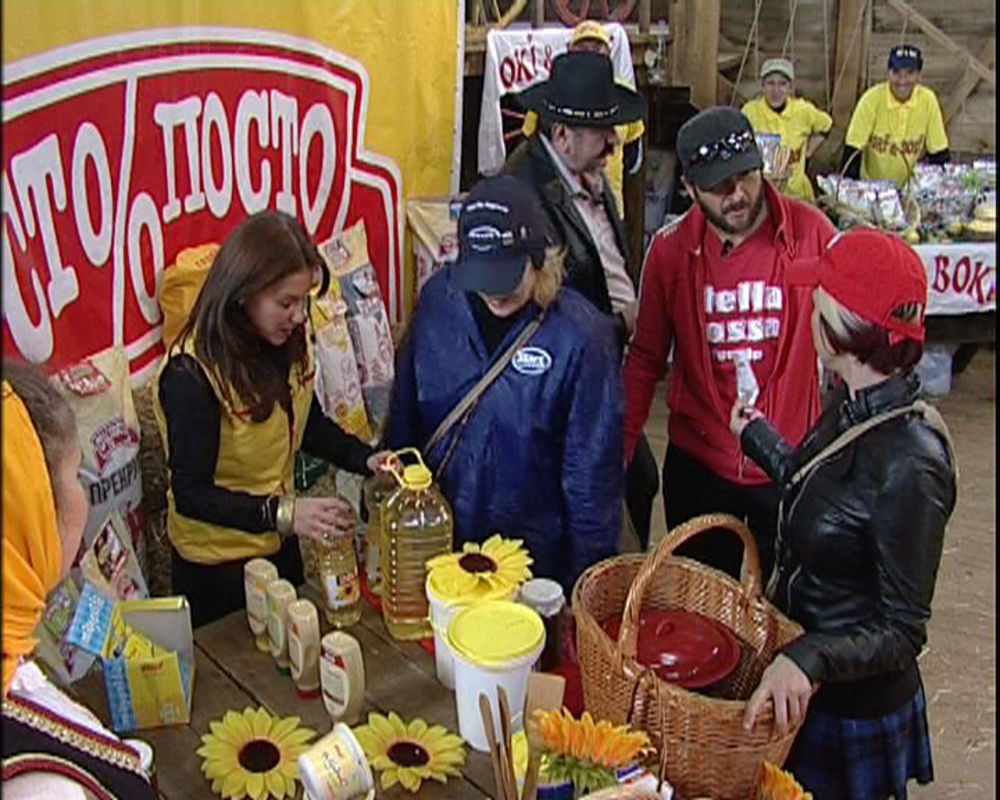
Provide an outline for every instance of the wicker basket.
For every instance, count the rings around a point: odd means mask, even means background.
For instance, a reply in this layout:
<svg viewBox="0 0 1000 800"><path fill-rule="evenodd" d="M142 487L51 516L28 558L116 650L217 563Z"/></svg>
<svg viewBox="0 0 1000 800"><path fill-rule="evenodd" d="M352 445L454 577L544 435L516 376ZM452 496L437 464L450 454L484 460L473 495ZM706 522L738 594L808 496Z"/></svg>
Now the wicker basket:
<svg viewBox="0 0 1000 800"><path fill-rule="evenodd" d="M756 545L747 526L725 513L697 517L671 531L648 556L624 555L605 560L585 570L574 587L572 601L586 710L595 716L620 724L630 720L659 744L666 777L682 800L703 795L725 800L752 798L758 766L766 759L780 766L789 752L797 727L782 737L776 734L772 704L766 707L749 733L741 726L746 702L779 647L800 635L803 630L764 600ZM666 682L638 664L636 657L639 608L671 608L700 613L725 625L737 636L742 652L740 663L721 687L709 695L692 692ZM729 529L744 542L742 583L697 561L671 555L679 545L702 532L714 528ZM623 614L618 642L613 641L600 626L605 619Z"/></svg>

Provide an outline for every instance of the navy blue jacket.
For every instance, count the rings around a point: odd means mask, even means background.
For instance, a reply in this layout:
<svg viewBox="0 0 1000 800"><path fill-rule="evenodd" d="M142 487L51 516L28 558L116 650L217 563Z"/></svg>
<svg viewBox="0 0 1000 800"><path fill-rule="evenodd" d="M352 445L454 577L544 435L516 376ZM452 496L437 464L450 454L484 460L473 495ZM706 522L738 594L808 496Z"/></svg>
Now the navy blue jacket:
<svg viewBox="0 0 1000 800"><path fill-rule="evenodd" d="M548 310L542 326L482 396L442 474L437 470L455 435L455 428L427 454L423 448L439 423L481 377L492 363L465 294L452 284L450 266L432 277L425 285L399 354L395 381L383 443L393 449L412 445L420 449L454 512L456 549L465 541L481 542L494 533L524 540L534 561L533 574L558 580L569 597L574 581L587 566L615 553L622 516L623 472L622 429L623 399L618 348L612 323L576 291L563 288ZM495 353L501 355L534 315L524 313Z"/></svg>

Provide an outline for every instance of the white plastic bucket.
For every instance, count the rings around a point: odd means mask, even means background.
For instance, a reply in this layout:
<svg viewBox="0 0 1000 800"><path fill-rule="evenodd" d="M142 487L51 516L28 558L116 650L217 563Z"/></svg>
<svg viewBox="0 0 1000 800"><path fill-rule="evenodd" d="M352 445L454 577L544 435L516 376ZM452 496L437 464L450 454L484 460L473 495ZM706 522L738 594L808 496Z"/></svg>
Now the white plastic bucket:
<svg viewBox="0 0 1000 800"><path fill-rule="evenodd" d="M483 601L467 607L454 614L448 628L449 645L454 661L455 693L460 736L473 748L487 753L489 746L479 707L479 696L484 693L489 700L496 730L496 737L501 737L497 687L504 687L512 717L511 732L523 729L522 711L529 676L544 647L545 637L544 626L537 612L525 606L508 601ZM471 612L480 612L489 606L498 607L502 605L516 607L537 618L538 642L531 649L501 663L485 663L474 654L455 646L455 624ZM498 639L502 633L497 631Z"/></svg>
<svg viewBox="0 0 1000 800"><path fill-rule="evenodd" d="M428 598L430 619L433 632L436 672L438 679L444 687L450 690L455 690L454 665L454 658L447 640L447 630L451 620L458 611L474 602L479 602L479 598L466 602L451 602L438 596L433 589L429 575L424 587ZM513 586L507 595L489 599L511 600L518 594L519 586Z"/></svg>

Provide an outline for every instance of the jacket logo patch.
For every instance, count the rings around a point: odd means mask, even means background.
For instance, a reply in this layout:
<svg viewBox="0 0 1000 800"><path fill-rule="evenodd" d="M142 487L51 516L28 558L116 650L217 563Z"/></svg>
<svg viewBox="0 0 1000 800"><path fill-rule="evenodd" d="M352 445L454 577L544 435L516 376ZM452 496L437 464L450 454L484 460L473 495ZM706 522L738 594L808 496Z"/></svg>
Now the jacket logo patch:
<svg viewBox="0 0 1000 800"><path fill-rule="evenodd" d="M548 371L552 365L552 357L546 350L536 347L523 347L516 352L512 361L512 367L521 374L532 376L540 375Z"/></svg>

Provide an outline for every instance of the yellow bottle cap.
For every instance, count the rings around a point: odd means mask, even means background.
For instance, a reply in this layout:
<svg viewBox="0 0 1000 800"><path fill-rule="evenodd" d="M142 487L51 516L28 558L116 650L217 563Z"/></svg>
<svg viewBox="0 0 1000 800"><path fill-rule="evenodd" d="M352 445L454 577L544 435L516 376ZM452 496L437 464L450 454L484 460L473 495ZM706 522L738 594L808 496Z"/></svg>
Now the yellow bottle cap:
<svg viewBox="0 0 1000 800"><path fill-rule="evenodd" d="M403 474L403 483L406 488L416 490L425 489L431 485L433 478L431 471L422 463L405 466Z"/></svg>
<svg viewBox="0 0 1000 800"><path fill-rule="evenodd" d="M449 646L462 658L478 666L491 667L506 667L531 655L538 656L545 642L545 629L540 615L531 608L512 601L497 600L480 602L469 606L458 612L449 624L447 635Z"/></svg>

